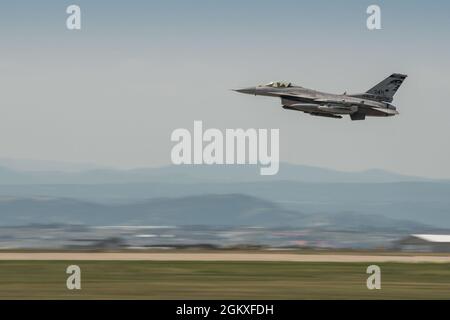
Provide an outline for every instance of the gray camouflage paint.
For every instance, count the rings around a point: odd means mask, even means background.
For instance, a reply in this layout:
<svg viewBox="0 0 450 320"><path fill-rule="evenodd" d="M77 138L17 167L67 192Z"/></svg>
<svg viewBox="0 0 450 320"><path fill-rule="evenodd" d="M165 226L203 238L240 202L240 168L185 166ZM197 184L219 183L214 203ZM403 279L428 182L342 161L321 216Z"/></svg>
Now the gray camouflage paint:
<svg viewBox="0 0 450 320"><path fill-rule="evenodd" d="M281 98L282 106L284 109L300 111L317 116L336 118L342 118L342 115L349 115L352 120L364 120L366 116L382 117L393 116L399 114L395 106L392 105L393 97L407 76L402 74L396 74L394 73L364 93L356 94L334 94L322 92L293 85L291 83L275 82L265 85L234 90L241 93L275 97Z"/></svg>

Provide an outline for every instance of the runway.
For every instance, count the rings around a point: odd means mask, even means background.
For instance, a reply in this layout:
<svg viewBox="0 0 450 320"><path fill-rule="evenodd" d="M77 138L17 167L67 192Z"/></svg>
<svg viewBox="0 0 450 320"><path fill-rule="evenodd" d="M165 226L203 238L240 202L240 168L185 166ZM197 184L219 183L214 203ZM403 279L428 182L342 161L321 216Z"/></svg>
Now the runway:
<svg viewBox="0 0 450 320"><path fill-rule="evenodd" d="M366 262L382 262L415 263L427 262L438 263L450 263L450 255L383 255L377 254L373 255L365 254L309 254L287 253L244 253L240 252L222 253L173 253L166 252L162 253L146 252L84 252L27 252L23 253L15 252L0 252L0 260L4 261L19 260L24 261L28 260L33 261L49 261L53 260L58 261L237 261L304 262L341 262L345 263Z"/></svg>

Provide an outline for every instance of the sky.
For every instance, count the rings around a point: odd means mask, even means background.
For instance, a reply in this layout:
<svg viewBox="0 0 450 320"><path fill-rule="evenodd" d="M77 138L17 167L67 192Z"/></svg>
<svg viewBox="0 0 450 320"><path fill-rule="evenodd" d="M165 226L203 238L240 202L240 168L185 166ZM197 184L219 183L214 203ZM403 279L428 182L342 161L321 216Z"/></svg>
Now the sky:
<svg viewBox="0 0 450 320"><path fill-rule="evenodd" d="M174 1L18 1L0 3L0 158L12 158L93 163L121 168L151 167L171 164L170 153L174 143L169 140L173 130L179 128L192 129L194 120L202 120L204 128L280 128L280 161L350 171L378 168L405 174L450 179L450 105L450 1L283 1ZM394 101L401 115L389 118L369 118L364 121L351 121L346 117L340 120L316 117L282 109L279 99L242 95L229 90L279 80L289 81L302 86L332 93L364 92L393 72L407 74L408 78L396 94ZM66 7L72 4L81 6L81 31L71 31L66 28ZM366 27L367 7L372 4L381 6L381 30L370 31Z"/></svg>

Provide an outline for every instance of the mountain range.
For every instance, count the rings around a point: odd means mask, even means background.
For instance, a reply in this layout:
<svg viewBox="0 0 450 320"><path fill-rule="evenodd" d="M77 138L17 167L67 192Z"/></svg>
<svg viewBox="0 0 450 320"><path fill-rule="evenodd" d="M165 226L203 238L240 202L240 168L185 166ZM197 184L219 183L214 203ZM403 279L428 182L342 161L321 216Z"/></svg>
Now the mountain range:
<svg viewBox="0 0 450 320"><path fill-rule="evenodd" d="M35 224L45 225L54 224L88 225L92 226L137 225L181 226L188 225L221 226L282 227L328 229L332 230L362 232L388 231L393 232L410 232L432 230L432 227L411 221L393 219L380 215L361 215L351 212L342 212L338 214L308 214L284 208L276 203L250 196L238 194L227 194L223 195L207 195L176 198L158 198L134 203L106 205L71 199L58 198L4 199L0 201L0 212L2 212L0 226L15 226Z"/></svg>
<svg viewBox="0 0 450 320"><path fill-rule="evenodd" d="M170 166L155 168L143 168L127 170L122 170L89 166L87 165L75 167L65 163L56 163L52 165L57 169L50 170L52 163L38 162L34 165L30 162L23 160L17 163L11 160L2 159L0 163L0 184L8 185L27 184L100 184L123 183L152 183L161 182L184 183L205 183L244 182L291 181L317 183L377 183L423 181L434 181L427 178L403 175L382 170L376 169L357 172L346 172L310 166L280 163L279 174L271 176L260 176L258 167L253 165L242 165L238 166L232 165L192 165Z"/></svg>
<svg viewBox="0 0 450 320"><path fill-rule="evenodd" d="M19 165L10 160L0 162L0 199L0 215L3 221L39 223L39 219L35 219L26 212L34 212L35 217L44 212L44 203L51 207L48 214L55 216L62 211L60 218L71 212L77 213L66 218L71 222L82 221L81 217L91 217L90 223L100 223L106 216L99 212L130 212L126 220L117 219L117 223L134 222L145 223L153 221L143 213L153 211L159 200L167 202L166 211L162 210L167 217L166 222L172 224L183 223L182 214L170 219L170 212L177 212L182 201L198 201L197 207L189 212L199 211L205 199L222 214L211 216L218 225L231 216L233 207L218 199L234 194L228 201L238 201L244 197L266 201L259 206L281 221L297 221L292 214L327 216L328 221L335 217L334 223L338 224L338 219L344 219L341 214L353 214L353 218L381 217L398 221L407 221L437 227L450 228L450 182L446 180L436 180L401 175L380 170L373 170L358 172L343 172L320 168L282 163L277 176L260 176L257 166L174 166L128 170L120 170L108 168L96 168L83 165L79 167L70 164L56 165L59 170L51 170L53 163L40 163L36 165L31 161L22 161ZM252 216L238 210L244 216L233 220L252 225L260 223L266 215L260 215L258 220L251 221ZM145 203L149 209L140 211L135 208ZM43 211L32 211L39 207ZM286 213L290 218L282 219ZM42 199L51 199L47 203ZM49 221L42 215L43 221ZM174 206L169 209L169 202Z"/></svg>

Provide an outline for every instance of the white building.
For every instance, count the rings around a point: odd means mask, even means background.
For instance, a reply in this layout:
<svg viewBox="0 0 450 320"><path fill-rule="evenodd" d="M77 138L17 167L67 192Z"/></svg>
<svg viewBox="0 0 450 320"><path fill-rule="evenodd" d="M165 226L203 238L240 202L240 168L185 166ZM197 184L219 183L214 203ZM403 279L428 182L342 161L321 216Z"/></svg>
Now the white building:
<svg viewBox="0 0 450 320"><path fill-rule="evenodd" d="M450 252L450 235L442 235L420 234L413 234L399 241L395 244L400 250L405 251L428 252Z"/></svg>

